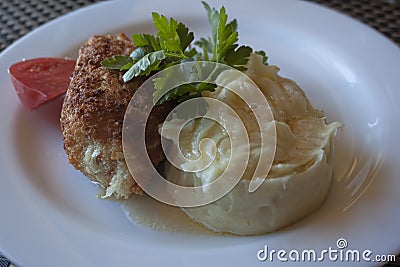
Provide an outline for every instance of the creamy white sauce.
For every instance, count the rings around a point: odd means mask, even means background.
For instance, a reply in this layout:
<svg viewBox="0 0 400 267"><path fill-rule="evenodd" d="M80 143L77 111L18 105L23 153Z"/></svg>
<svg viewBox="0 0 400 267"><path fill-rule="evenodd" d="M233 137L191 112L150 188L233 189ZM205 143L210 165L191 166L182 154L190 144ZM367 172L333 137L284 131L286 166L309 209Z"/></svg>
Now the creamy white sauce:
<svg viewBox="0 0 400 267"><path fill-rule="evenodd" d="M159 231L177 232L186 233L216 234L200 224L195 222L191 219L178 207L168 205L154 199L147 195L140 196L134 195L129 198L129 199L122 201L122 207L127 217L134 224L143 227L153 229Z"/></svg>

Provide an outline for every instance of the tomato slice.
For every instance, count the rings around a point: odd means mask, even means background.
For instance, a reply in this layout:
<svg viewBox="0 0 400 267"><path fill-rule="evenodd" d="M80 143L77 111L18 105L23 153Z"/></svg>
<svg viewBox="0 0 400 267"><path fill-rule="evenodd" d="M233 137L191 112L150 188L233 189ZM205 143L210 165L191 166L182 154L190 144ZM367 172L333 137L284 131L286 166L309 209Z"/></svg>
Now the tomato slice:
<svg viewBox="0 0 400 267"><path fill-rule="evenodd" d="M25 60L14 64L9 68L9 72L13 86L22 104L30 111L36 108L50 100L65 93L68 88L73 71L75 66L76 60L61 58L34 58L36 59Z"/></svg>

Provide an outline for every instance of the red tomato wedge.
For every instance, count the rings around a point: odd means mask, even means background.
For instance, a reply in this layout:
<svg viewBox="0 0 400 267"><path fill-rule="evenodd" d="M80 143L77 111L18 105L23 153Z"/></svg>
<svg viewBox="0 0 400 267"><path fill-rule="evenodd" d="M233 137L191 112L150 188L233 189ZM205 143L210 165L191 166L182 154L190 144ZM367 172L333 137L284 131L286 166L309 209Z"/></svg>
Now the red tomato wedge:
<svg viewBox="0 0 400 267"><path fill-rule="evenodd" d="M65 93L68 88L73 71L75 66L76 60L60 58L34 58L36 59L25 60L14 64L9 68L9 72L13 86L22 104L30 111L51 100Z"/></svg>

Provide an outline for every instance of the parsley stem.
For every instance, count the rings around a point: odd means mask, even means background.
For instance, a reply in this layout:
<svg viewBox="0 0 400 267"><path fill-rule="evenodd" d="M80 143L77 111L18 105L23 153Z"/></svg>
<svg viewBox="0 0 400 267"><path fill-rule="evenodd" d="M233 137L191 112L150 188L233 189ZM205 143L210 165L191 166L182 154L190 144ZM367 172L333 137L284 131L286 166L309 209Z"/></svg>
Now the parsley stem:
<svg viewBox="0 0 400 267"><path fill-rule="evenodd" d="M214 75L218 68L218 64L216 64L212 71L208 76L206 79L206 81L210 81Z"/></svg>
<svg viewBox="0 0 400 267"><path fill-rule="evenodd" d="M164 53L166 57L170 57L182 59L186 59L188 57L182 53L183 54L179 54L167 52L164 51Z"/></svg>

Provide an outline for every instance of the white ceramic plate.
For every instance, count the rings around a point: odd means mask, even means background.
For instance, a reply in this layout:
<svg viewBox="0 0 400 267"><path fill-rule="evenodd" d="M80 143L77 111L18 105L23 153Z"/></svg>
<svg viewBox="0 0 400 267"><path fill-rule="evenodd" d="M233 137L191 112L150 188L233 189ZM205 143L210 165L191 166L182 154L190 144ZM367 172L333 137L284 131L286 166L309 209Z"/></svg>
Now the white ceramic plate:
<svg viewBox="0 0 400 267"><path fill-rule="evenodd" d="M110 1L84 8L55 20L37 29L16 42L0 55L0 89L0 171L0 250L18 264L25 266L212 266L251 266L258 263L257 252L266 245L271 250L313 249L318 252L328 248L336 249L337 238L345 238L348 243L347 249L371 250L373 255L400 253L400 199L399 128L398 123L400 91L400 48L372 29L347 17L322 7L302 1L268 1L260 0L208 2L214 6L225 5L231 18L238 18L241 42L267 51L270 63L281 67L281 74L296 80L306 92L314 105L325 110L328 121L338 120L345 123L345 127L338 138L334 181L327 200L321 209L311 216L294 225L273 234L251 237L216 236L198 233L159 232L130 225L118 203L96 198L97 188L68 164L63 148L61 133L58 122L61 98L31 113L26 112L19 103L8 78L7 67L22 58L77 56L78 46L91 35L123 31L127 33L152 31L150 11L157 11L185 22L199 36L209 35L208 22L200 1L158 1ZM380 264L360 261L361 266ZM349 264L338 259L336 263ZM272 262L278 264L276 257Z"/></svg>

